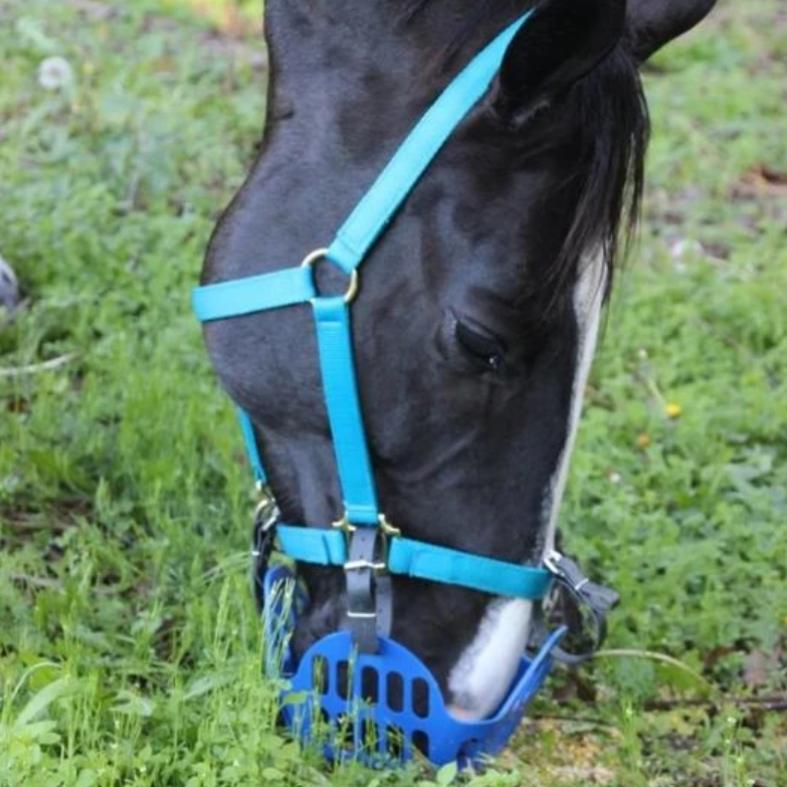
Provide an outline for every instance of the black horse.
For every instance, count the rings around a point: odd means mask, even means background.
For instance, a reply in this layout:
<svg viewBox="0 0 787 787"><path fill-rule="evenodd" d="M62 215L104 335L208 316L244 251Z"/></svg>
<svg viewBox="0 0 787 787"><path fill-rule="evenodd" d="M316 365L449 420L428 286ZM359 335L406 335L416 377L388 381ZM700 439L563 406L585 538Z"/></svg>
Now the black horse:
<svg viewBox="0 0 787 787"><path fill-rule="evenodd" d="M510 46L494 86L453 135L364 266L363 295L353 308L353 333L361 396L382 510L407 536L505 560L537 564L553 543L556 519L604 301L611 287L621 233L634 224L641 192L649 120L637 69L654 51L704 18L716 0L543 0ZM535 3L528 0L267 0L266 20L272 70L264 147L248 178L215 229L202 281L210 284L296 265L308 251L326 244L406 135L453 75L494 35ZM343 512L322 396L311 317L306 306L208 324L206 337L215 367L227 391L253 417L283 520L316 525L336 520ZM421 657L439 679L456 715L479 718L494 709L505 691L528 638L532 606L453 586L395 577L393 636ZM326 633L341 627L345 605L342 571L302 566L313 604L294 634L296 655ZM328 276L324 288L344 288Z"/></svg>

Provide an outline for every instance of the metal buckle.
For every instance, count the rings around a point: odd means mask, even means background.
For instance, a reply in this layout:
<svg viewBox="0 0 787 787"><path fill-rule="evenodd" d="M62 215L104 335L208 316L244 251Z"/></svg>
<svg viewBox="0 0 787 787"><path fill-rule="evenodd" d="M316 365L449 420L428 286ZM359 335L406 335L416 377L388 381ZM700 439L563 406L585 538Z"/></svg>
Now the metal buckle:
<svg viewBox="0 0 787 787"><path fill-rule="evenodd" d="M267 492L264 486L261 490L264 496L255 509L254 516L254 541L251 553L251 556L256 559L262 555L261 546L265 536L278 521L280 516L280 512L273 497Z"/></svg>
<svg viewBox="0 0 787 787"><path fill-rule="evenodd" d="M387 519L384 513L378 516L379 529L379 533L382 538L383 554L383 562L373 562L365 561L369 565L354 565L362 561L351 561L352 564L351 569L356 568L371 568L377 571L384 571L387 567L389 540L396 537L401 536L401 530L392 525ZM353 533L357 531L358 527L350 522L348 513L345 511L341 518L332 523L332 527L340 530L345 534L347 541L348 553L350 539Z"/></svg>
<svg viewBox="0 0 787 787"><path fill-rule="evenodd" d="M563 559L563 555L558 551L553 549L544 557L543 562L544 567L552 574L556 576L562 576L562 572L557 564Z"/></svg>
<svg viewBox="0 0 787 787"><path fill-rule="evenodd" d="M543 564L546 569L557 578L562 580L571 587L578 593L591 581L587 576L582 575L577 566L577 571L572 573L574 578L579 577L578 581L572 581L572 576L565 570L559 564L565 560L565 556L553 549L544 557Z"/></svg>
<svg viewBox="0 0 787 787"><path fill-rule="evenodd" d="M382 580L373 578L386 574L388 567L388 542L390 538L400 534L399 530L391 525L383 515L379 515L379 527L370 526L366 529L352 525L346 513L334 526L344 531L347 538L347 549L350 559L343 565L348 585L348 608L346 614L350 620L367 621L374 621L378 619L377 597L377 582ZM373 630L360 624L354 630L358 642L368 650L376 639L377 623Z"/></svg>
<svg viewBox="0 0 787 787"><path fill-rule="evenodd" d="M342 531L348 539L350 535L356 531L356 525L351 524L347 511L345 511L340 519L333 522L331 526L334 528Z"/></svg>
<svg viewBox="0 0 787 787"><path fill-rule="evenodd" d="M383 534L388 537L394 537L401 536L401 530L392 525L386 518L385 514L379 514L378 520L380 528Z"/></svg>
<svg viewBox="0 0 787 787"><path fill-rule="evenodd" d="M349 305L354 300L358 293L360 282L359 271L355 268L350 274L350 280L348 288L344 295L344 302ZM314 268L319 261L323 259L329 259L327 256L328 248L320 248L307 255L301 263L301 267Z"/></svg>
<svg viewBox="0 0 787 787"><path fill-rule="evenodd" d="M369 569L377 572L384 571L387 567L387 562L373 562L365 560L355 560L353 561L349 561L344 564L343 569L346 571Z"/></svg>

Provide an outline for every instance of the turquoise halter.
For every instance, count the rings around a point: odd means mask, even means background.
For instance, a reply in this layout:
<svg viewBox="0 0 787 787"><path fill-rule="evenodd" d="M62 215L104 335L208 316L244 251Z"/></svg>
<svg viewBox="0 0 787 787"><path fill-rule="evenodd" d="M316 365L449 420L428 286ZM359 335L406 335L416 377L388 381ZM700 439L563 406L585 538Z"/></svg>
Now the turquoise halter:
<svg viewBox="0 0 787 787"><path fill-rule="evenodd" d="M357 387L350 326L350 306L358 290L358 268L414 186L460 122L487 91L515 34L530 16L529 12L512 24L476 56L429 109L338 232L329 248L310 253L298 267L197 288L193 295L193 309L203 323L305 303L311 304L315 320L324 393L345 509L340 528L314 528L290 524L276 525L283 552L297 561L343 567L348 563L346 530L357 527L381 528L390 536L386 567L392 573L463 586L501 596L541 600L551 585L551 572L541 567L522 566L402 537L389 525L379 508ZM323 297L317 292L313 275L313 265L324 259L351 276L350 291L343 297ZM257 481L265 485L267 480L253 425L247 413L239 413L248 455Z"/></svg>
<svg viewBox="0 0 787 787"><path fill-rule="evenodd" d="M378 752L386 753L388 731L393 727L405 735L403 756L409 757L413 743L435 762L464 761L501 749L518 724L525 706L550 671L552 654L566 630L562 627L549 636L534 659L524 658L505 700L491 719L463 723L449 714L432 675L416 656L387 636L390 628L391 574L462 586L497 596L540 601L549 593L554 578L585 603L593 588L596 614L610 600L567 559L555 552L546 557L542 566L519 565L408 538L389 523L379 508L357 386L349 311L359 289L359 268L386 227L457 126L488 91L512 39L531 15L530 11L505 29L469 63L425 114L335 236L329 247L309 253L298 267L195 288L192 305L200 321L207 322L308 303L312 308L316 327L322 383L345 511L338 522L318 528L280 522L275 506L258 521L258 581L263 601L268 661L278 661L296 694L285 694L284 717L292 729L310 738L312 706L296 693L314 690L314 664L327 665L332 676L320 699L322 709L336 729L352 701L366 697L357 674L345 696L336 691L342 664L346 667L353 648L362 671L372 670L381 698L372 718L378 732ZM295 624L296 612L285 610L271 592L293 577L289 569L266 567L276 537L281 551L297 562L344 568L347 584L347 632L334 632L315 643L296 665L285 643L283 665L279 647ZM397 710L384 687L391 676L428 687L430 711L422 716L411 699ZM313 266L324 259L351 277L345 296L323 296L316 290ZM247 412L238 412L249 460L259 487L268 485L254 426ZM358 716L354 722L352 754L358 754L364 745Z"/></svg>

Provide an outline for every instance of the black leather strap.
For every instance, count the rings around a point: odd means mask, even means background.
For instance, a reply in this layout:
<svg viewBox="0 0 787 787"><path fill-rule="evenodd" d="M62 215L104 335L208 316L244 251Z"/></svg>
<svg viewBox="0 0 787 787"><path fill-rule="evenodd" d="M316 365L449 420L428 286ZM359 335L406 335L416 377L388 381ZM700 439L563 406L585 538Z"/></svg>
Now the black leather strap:
<svg viewBox="0 0 787 787"><path fill-rule="evenodd" d="M345 566L347 601L347 626L360 652L373 653L378 651L378 636L390 636L392 621L392 585L390 576L386 570L386 536L380 529L372 527L360 527L350 533L348 562ZM264 580L275 546L278 512L274 507L259 510L255 518L252 535L251 583L257 609L260 614L264 608Z"/></svg>
<svg viewBox="0 0 787 787"><path fill-rule="evenodd" d="M379 528L359 527L350 534L348 561L345 566L347 598L347 625L360 652L375 653L378 649L378 636L387 636L390 632L392 613L392 593L390 576L386 573L385 548L385 536Z"/></svg>
<svg viewBox="0 0 787 787"><path fill-rule="evenodd" d="M550 614L559 616L560 622L569 628L569 638L580 642L580 651L574 652L558 647L553 652L554 658L569 665L579 665L593 656L602 646L607 634L607 615L619 602L619 595L613 590L593 582L586 576L575 561L554 551L545 561L545 565L553 574L556 580L556 589ZM547 628L542 607L538 607L535 621L534 634L541 639Z"/></svg>
<svg viewBox="0 0 787 787"><path fill-rule="evenodd" d="M363 527L351 533L348 554L348 561L345 567L347 603L347 624L355 643L361 652L366 653L377 652L376 620L377 616L374 592L374 574L377 533L376 529Z"/></svg>
<svg viewBox="0 0 787 787"><path fill-rule="evenodd" d="M377 623L376 627L378 636L386 637L390 637L392 624L393 606L392 599L392 582L390 574L378 574L375 581L375 595L377 618Z"/></svg>

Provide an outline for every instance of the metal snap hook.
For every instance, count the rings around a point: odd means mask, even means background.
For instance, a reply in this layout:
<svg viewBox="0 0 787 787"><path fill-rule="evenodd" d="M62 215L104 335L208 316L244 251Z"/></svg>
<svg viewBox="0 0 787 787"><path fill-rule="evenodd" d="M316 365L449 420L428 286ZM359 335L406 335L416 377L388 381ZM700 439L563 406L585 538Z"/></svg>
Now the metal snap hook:
<svg viewBox="0 0 787 787"><path fill-rule="evenodd" d="M350 275L350 280L348 288L343 297L345 304L350 305L357 295L359 289L360 279L358 270L354 269ZM318 262L324 259L330 261L327 255L329 249L325 248L320 248L307 255L301 263L301 267L314 268Z"/></svg>

